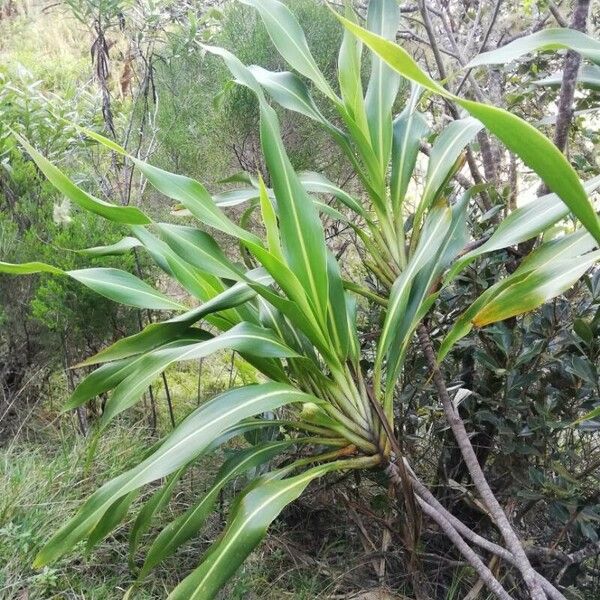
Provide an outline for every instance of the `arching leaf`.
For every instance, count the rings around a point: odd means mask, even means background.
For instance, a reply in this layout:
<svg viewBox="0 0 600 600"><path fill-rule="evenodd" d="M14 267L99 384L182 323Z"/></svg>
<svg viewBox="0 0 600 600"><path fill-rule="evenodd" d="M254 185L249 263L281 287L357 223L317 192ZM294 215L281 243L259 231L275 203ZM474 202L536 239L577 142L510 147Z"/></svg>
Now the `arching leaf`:
<svg viewBox="0 0 600 600"><path fill-rule="evenodd" d="M319 402L313 397L284 384L268 383L238 388L221 394L192 413L169 435L165 441L153 454L131 469L105 484L90 497L73 518L52 537L36 556L34 567L40 567L55 561L88 536L106 512L117 500L146 484L168 475L198 456L222 433L245 418L294 402Z"/></svg>
<svg viewBox="0 0 600 600"><path fill-rule="evenodd" d="M283 440L242 450L228 459L219 470L212 485L199 501L166 526L155 539L147 553L143 566L139 573L138 580L143 579L158 564L167 557L171 555L183 544L197 534L212 510L222 488L233 478L270 460L292 444L295 440Z"/></svg>
<svg viewBox="0 0 600 600"><path fill-rule="evenodd" d="M589 201L577 174L557 147L535 128L518 117L503 109L460 98L452 94L425 74L408 53L397 45L337 15L343 24L399 73L431 91L455 102L484 124L487 129L501 140L507 148L516 154L541 177L551 190L556 193L594 237L600 242L600 219Z"/></svg>
<svg viewBox="0 0 600 600"><path fill-rule="evenodd" d="M77 186L55 166L36 150L21 136L14 134L20 144L25 148L42 172L55 187L70 200L84 209L117 223L136 224L147 224L152 221L141 211L135 207L114 205L92 196Z"/></svg>
<svg viewBox="0 0 600 600"><path fill-rule="evenodd" d="M219 350L226 349L235 350L242 353L246 352L254 357L273 358L296 356L295 352L286 346L267 329L246 323L240 324L217 336L208 340L188 345L163 348L158 348L145 355L140 361L135 363L135 368L115 389L105 406L101 421L101 426L105 426L111 419L137 402L146 388L172 363L203 358Z"/></svg>
<svg viewBox="0 0 600 600"><path fill-rule="evenodd" d="M258 11L273 43L279 52L294 69L312 81L320 91L332 100L336 100L336 96L317 65L310 51L303 31L291 11L282 3L276 0L241 0L244 4L248 4Z"/></svg>

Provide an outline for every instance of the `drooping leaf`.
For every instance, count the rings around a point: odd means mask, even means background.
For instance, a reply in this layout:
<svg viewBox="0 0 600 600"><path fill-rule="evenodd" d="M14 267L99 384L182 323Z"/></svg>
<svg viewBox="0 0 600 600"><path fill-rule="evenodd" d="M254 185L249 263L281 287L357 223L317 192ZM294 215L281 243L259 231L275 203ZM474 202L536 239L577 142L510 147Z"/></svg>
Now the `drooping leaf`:
<svg viewBox="0 0 600 600"><path fill-rule="evenodd" d="M223 585L237 570L242 562L264 537L269 526L285 506L297 499L312 480L334 469L343 469L343 460L336 463L315 467L297 476L279 481L275 479L257 480L233 507L232 514L224 532L208 551L201 565L177 586L169 596L167 600L208 600L213 599Z"/></svg>
<svg viewBox="0 0 600 600"><path fill-rule="evenodd" d="M43 273L47 273L59 275L64 274L64 271L54 266L39 262L33 262L17 264L9 263L0 261L0 273L15 275L19 275Z"/></svg>
<svg viewBox="0 0 600 600"><path fill-rule="evenodd" d="M141 539L151 526L154 515L167 505L171 498L177 483L186 470L185 465L169 476L164 484L156 490L146 502L138 514L131 529L129 536L129 557L130 567L134 567L134 555Z"/></svg>
<svg viewBox="0 0 600 600"><path fill-rule="evenodd" d="M524 313L534 309L570 288L600 256L599 252L588 252L596 243L584 230L542 246L525 259L514 273L498 282L483 292L457 320L442 342L438 355L438 360L442 360L456 343L471 331L473 326L481 326Z"/></svg>
<svg viewBox="0 0 600 600"><path fill-rule="evenodd" d="M187 310L185 306L172 300L130 273L118 269L108 268L92 268L68 271L65 273L98 293L116 302L136 307L161 310Z"/></svg>
<svg viewBox="0 0 600 600"><path fill-rule="evenodd" d="M155 261L164 271L176 280L190 295L205 302L212 299L226 289L222 281L216 276L207 271L201 270L186 261L167 244L150 233L146 228L139 226L133 226L132 230ZM242 319L230 311L222 314L208 316L208 320L220 330L225 330ZM211 257L218 261L220 259L224 269L230 267L228 260L223 263L221 251L216 250ZM206 250L214 249L214 245L208 242ZM248 318L247 314L243 317Z"/></svg>
<svg viewBox="0 0 600 600"><path fill-rule="evenodd" d="M73 409L84 404L91 399L117 386L128 375L136 369L143 357L142 355L136 355L132 357L123 358L104 364L95 370L79 383L62 410L65 411ZM198 329L186 331L185 337L162 344L161 347L184 347L191 344L196 344L200 340L210 339L211 335Z"/></svg>
<svg viewBox="0 0 600 600"><path fill-rule="evenodd" d="M150 482L168 475L198 456L220 435L232 426L246 418L290 403L315 402L315 398L288 385L276 383L268 383L234 389L219 395L193 412L174 430L154 453L136 466L105 484L88 499L75 516L50 539L37 555L33 566L40 567L55 561L88 536L106 512L118 499Z"/></svg>
<svg viewBox="0 0 600 600"><path fill-rule="evenodd" d="M520 279L510 286L505 288L488 303L478 311L472 320L473 325L479 327L530 311L567 290L600 258L600 251L592 254L570 259L553 261L553 265L540 267L530 271L524 271L528 275Z"/></svg>
<svg viewBox="0 0 600 600"><path fill-rule="evenodd" d="M202 185L197 181L182 175L174 174L149 164L128 154L126 150L111 140L95 132L82 128L82 133L114 151L129 158L144 175L153 187L169 198L184 205L194 216L207 225L235 237L260 244L260 240L253 234L244 230L229 219Z"/></svg>
<svg viewBox="0 0 600 600"><path fill-rule="evenodd" d="M178 256L204 272L219 277L236 280L242 279L243 269L231 262L211 236L207 233L191 227L160 223L157 227L164 241Z"/></svg>
<svg viewBox="0 0 600 600"><path fill-rule="evenodd" d="M87 540L86 549L88 552L108 535L125 517L132 503L138 495L138 490L135 490L115 501L111 507L107 510L91 532Z"/></svg>
<svg viewBox="0 0 600 600"><path fill-rule="evenodd" d="M213 200L218 207L228 207L237 206L240 204L247 202L251 200L255 200L258 196L257 190L253 187L245 188L222 192L213 196Z"/></svg>
<svg viewBox="0 0 600 600"><path fill-rule="evenodd" d="M317 65L309 49L304 33L295 17L284 4L276 0L241 0L244 4L248 4L258 11L264 23L271 40L279 52L294 69L312 81L319 90L332 100L337 101L336 96Z"/></svg>
<svg viewBox="0 0 600 600"><path fill-rule="evenodd" d="M135 365L135 369L117 386L106 404L101 420L101 426L105 426L111 419L134 404L139 399L146 388L172 363L203 358L219 350L226 349L235 350L242 353L246 352L254 357L273 358L296 356L295 352L286 346L268 330L248 323L241 323L227 331L208 340L195 343L190 345L161 348L154 350L147 354Z"/></svg>
<svg viewBox="0 0 600 600"><path fill-rule="evenodd" d="M138 239L133 237L128 236L123 238L119 241L113 244L104 246L97 246L76 251L81 254L99 257L102 256L117 255L124 254L137 247L142 245Z"/></svg>
<svg viewBox="0 0 600 600"><path fill-rule="evenodd" d="M186 310L185 306L172 300L130 273L118 269L108 268L94 268L65 271L53 266L38 262L19 264L15 264L0 262L0 273L17 274L49 273L69 276L98 293L112 300L126 305L157 310Z"/></svg>
<svg viewBox="0 0 600 600"><path fill-rule="evenodd" d="M363 208L356 199L327 179L324 175L315 172L305 171L298 174L299 180L307 191L317 193L331 194L341 202L356 213L362 216L366 216Z"/></svg>
<svg viewBox="0 0 600 600"><path fill-rule="evenodd" d="M333 125L324 117L316 105L305 83L296 74L289 72L271 72L259 66L253 65L248 67L249 70L259 83L275 101L283 107L289 110L300 113L320 123L330 130L334 129Z"/></svg>
<svg viewBox="0 0 600 600"><path fill-rule="evenodd" d="M577 83L581 88L596 90L596 91L600 90L600 67L595 65L583 65L580 69L577 76ZM541 87L558 87L561 85L563 78L563 72L557 72L557 73L536 81L531 82L536 86Z"/></svg>
<svg viewBox="0 0 600 600"><path fill-rule="evenodd" d="M283 440L249 448L241 451L232 456L223 464L210 488L196 504L192 506L163 529L151 545L137 579L142 580L153 568L167 557L171 555L183 544L197 534L212 510L218 497L219 493L226 483L235 477L270 460L283 450L289 447L293 440Z"/></svg>
<svg viewBox="0 0 600 600"><path fill-rule="evenodd" d="M25 148L42 172L55 187L70 200L84 209L117 223L136 224L147 224L152 221L136 207L114 205L92 196L77 186L55 166L36 150L21 136L14 134L20 144Z"/></svg>
<svg viewBox="0 0 600 600"><path fill-rule="evenodd" d="M445 284L450 282L469 264L477 257L490 252L518 244L531 238L541 233L568 215L569 210L555 194L547 194L532 201L528 204L511 212L506 218L502 220L488 241L481 246L466 254L454 264L445 278ZM590 194L600 186L600 175L584 182L585 191Z"/></svg>

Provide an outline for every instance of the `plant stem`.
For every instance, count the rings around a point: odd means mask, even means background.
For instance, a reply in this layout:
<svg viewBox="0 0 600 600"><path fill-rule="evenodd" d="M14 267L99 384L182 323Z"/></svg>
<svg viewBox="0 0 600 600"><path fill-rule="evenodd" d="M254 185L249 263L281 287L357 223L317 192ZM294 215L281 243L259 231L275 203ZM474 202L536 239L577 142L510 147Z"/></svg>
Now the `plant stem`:
<svg viewBox="0 0 600 600"><path fill-rule="evenodd" d="M423 500L417 496L417 500L420 505L423 512L436 522L469 563L474 568L481 579L494 594L502 600L514 600L512 598L477 554L473 551L450 523L444 516Z"/></svg>
<svg viewBox="0 0 600 600"><path fill-rule="evenodd" d="M465 538L516 567L518 567L516 560L512 554L505 548L479 535L448 511L437 499L418 478L404 458L405 466L410 474L413 488L420 497L445 517L456 530ZM553 600L567 600L547 579L538 573L535 574L545 592ZM397 469L397 465L390 463L387 470L391 477L394 477L393 472ZM396 477L399 482L400 473Z"/></svg>
<svg viewBox="0 0 600 600"><path fill-rule="evenodd" d="M425 325L420 325L418 329L418 337L440 399L447 420L452 430L472 480L512 554L517 562L517 567L521 573L533 600L545 600L546 596L524 551L523 547L503 510L491 489L480 466L463 422L450 399L444 379L437 363L430 338Z"/></svg>

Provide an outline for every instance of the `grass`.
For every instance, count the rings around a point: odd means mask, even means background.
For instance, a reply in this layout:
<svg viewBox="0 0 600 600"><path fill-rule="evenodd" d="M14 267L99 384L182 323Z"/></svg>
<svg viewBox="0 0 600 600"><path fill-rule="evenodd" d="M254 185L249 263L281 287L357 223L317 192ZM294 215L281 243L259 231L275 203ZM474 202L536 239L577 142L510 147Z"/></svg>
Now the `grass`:
<svg viewBox="0 0 600 600"><path fill-rule="evenodd" d="M35 442L14 443L0 453L0 561L4 566L0 578L0 598L87 598L96 600L115 598L115 590L127 583L128 573L119 544L103 544L86 558L75 561L67 559L41 571L34 571L30 566L37 551L50 531L58 527L72 514L82 499L96 487L98 482L115 475L144 450L143 430L120 427L115 428L101 440L92 469L87 472L85 464L87 442L72 431L70 422L63 425L46 427L46 434Z"/></svg>
<svg viewBox="0 0 600 600"><path fill-rule="evenodd" d="M81 44L82 39L90 38L90 46L92 41L91 36L67 11L56 7L50 10L44 10L44 4L36 0L29 0L24 5L17 16L0 23L1 40L0 45L0 63L12 70L26 70L35 78L43 81L42 85L45 90L60 91L61 95L69 97L77 93L82 83L91 78L91 69L88 46Z"/></svg>

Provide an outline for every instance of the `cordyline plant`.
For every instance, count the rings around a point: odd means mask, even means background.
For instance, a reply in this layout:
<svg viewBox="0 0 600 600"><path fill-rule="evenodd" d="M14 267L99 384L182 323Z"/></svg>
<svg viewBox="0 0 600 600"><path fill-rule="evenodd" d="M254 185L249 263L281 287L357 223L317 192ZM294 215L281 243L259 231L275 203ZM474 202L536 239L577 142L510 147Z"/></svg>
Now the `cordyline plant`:
<svg viewBox="0 0 600 600"><path fill-rule="evenodd" d="M65 274L115 301L136 307L178 313L104 349L83 364L100 366L77 386L66 408L76 408L102 392L113 390L99 422L100 429L139 400L146 388L173 362L196 360L224 347L237 352L263 375L264 382L228 390L193 411L136 466L100 487L39 552L34 565L49 565L84 540L92 547L120 523L141 488L160 479L164 483L141 508L130 535L132 557L155 512L167 503L177 481L196 460L233 437L258 428L277 425L282 434L266 443L251 446L226 460L207 493L161 531L148 550L137 581L199 532L224 485L237 475L287 455L274 470L260 473L234 500L227 525L197 566L168 596L172 600L213 598L264 536L270 523L316 479L334 471L384 469L404 500L403 538L410 552L417 552L419 513L435 521L497 598L511 597L477 552L493 553L519 572L532 598L564 598L561 593L533 569L516 534L482 473L464 426L448 394L438 363L469 330L532 310L571 287L599 258L600 221L587 195L600 183L599 177L584 184L554 145L531 125L501 109L455 96L430 78L394 40L400 13L395 0L370 0L365 28L356 23L351 11L337 16L346 29L339 53L339 84L337 92L318 69L300 26L286 6L275 0L244 0L258 11L276 48L295 72L270 72L256 66L246 66L223 48L204 48L223 59L237 83L250 89L259 101L261 142L271 187L249 174L246 188L235 195L261 210L264 238L235 223L225 213L232 194L213 198L198 181L162 170L129 156L151 185L194 216L203 225L237 239L254 268L246 268L228 258L208 232L192 227L154 222L137 208L106 203L81 190L21 137L20 142L58 190L84 209L131 228L131 237L92 252L109 254L140 246L200 304L192 309L171 299L127 272L98 268L65 272L46 264L1 265L2 272ZM394 403L403 362L416 332L442 405L481 500L497 527L504 545L485 539L446 511L411 468L394 433ZM454 194L451 181L461 167L464 148L484 126L540 176L552 193L512 212L483 244L470 244L466 212L481 188ZM512 273L485 291L450 327L436 357L424 321L437 298L474 258L536 237L572 212L584 227L538 247ZM317 173L295 173L283 145L277 116L268 99L320 123L352 165L364 192L352 196ZM424 184L413 211L404 201L429 124L419 109L424 94L438 94L466 112L440 132L431 148ZM573 48L594 61L600 58L600 44L579 32L551 29L476 58L477 65L509 60L536 49ZM354 230L360 241L365 269L379 282L376 291L364 281L343 280L338 262L326 244L320 212ZM373 367L365 367L356 330L356 294L383 313ZM326 119L311 97L306 78L338 114L338 125ZM362 43L371 50L371 73L365 93L360 82ZM412 86L407 104L396 117L391 113L402 83ZM126 155L122 148L94 132L84 133L115 152ZM329 194L337 200L337 209L310 195ZM260 416L276 410L276 421ZM304 458L291 460L301 446Z"/></svg>

